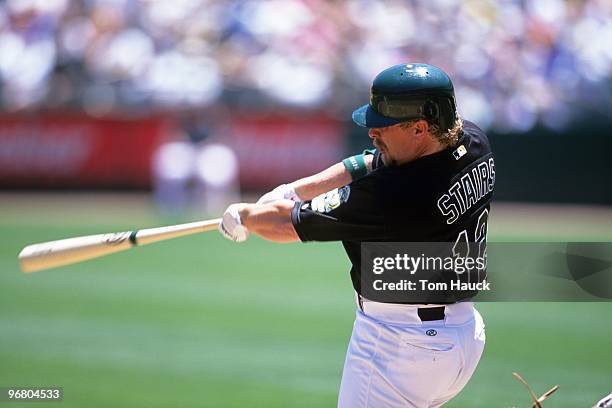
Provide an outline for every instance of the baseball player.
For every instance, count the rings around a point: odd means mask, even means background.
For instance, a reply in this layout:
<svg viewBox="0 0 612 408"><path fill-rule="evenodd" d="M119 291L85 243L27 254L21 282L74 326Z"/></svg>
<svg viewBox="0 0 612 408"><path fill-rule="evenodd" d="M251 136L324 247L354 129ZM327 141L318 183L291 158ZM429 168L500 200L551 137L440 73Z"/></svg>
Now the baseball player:
<svg viewBox="0 0 612 408"><path fill-rule="evenodd" d="M338 407L439 407L460 392L474 372L483 351L485 341L484 324L471 299L475 292L463 292L451 301L429 304L419 302L385 303L373 301L363 296L360 275L360 243L368 241L387 242L486 242L487 221L495 176L494 161L486 135L475 124L461 119L457 113L453 85L447 74L433 65L415 63L393 66L378 74L372 83L370 103L354 111L352 117L356 124L367 128L375 149L349 158L317 174L279 187L261 197L256 204L235 203L227 208L219 229L226 238L242 243L251 232L275 242L342 241L352 265L350 273L356 296L356 318L346 357L338 399Z"/></svg>

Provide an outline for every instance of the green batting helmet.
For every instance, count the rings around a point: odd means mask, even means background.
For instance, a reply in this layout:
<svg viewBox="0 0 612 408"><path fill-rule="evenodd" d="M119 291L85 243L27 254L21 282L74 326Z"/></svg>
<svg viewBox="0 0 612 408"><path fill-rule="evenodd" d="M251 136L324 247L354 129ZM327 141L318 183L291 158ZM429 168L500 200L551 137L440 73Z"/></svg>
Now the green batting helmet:
<svg viewBox="0 0 612 408"><path fill-rule="evenodd" d="M355 110L352 115L353 121L360 126L371 128L378 128L390 126L406 121L418 119L424 119L439 126L441 130L446 131L453 127L457 118L456 105L453 85L448 75L441 69L432 65L420 63L410 63L393 66L382 71L375 78L372 84L370 95L370 103Z"/></svg>

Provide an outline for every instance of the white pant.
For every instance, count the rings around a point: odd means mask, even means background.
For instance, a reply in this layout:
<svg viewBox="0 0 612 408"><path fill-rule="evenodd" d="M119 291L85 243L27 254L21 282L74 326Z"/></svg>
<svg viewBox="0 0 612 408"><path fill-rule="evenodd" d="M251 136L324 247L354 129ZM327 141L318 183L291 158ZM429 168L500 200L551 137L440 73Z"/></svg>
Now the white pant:
<svg viewBox="0 0 612 408"><path fill-rule="evenodd" d="M485 342L484 322L471 301L446 306L444 320L422 322L417 313L417 306L411 305L385 304L366 301L363 305L363 310L357 309L356 318L346 357L337 407L346 408L413 407L418 408L439 407L459 393L467 383L475 370L483 351Z"/></svg>

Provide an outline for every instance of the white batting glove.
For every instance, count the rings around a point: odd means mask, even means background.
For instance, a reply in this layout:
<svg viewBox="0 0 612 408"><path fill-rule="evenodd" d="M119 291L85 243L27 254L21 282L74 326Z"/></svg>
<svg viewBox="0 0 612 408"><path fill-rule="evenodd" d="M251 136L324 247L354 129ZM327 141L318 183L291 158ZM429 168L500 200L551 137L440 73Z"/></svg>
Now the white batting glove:
<svg viewBox="0 0 612 408"><path fill-rule="evenodd" d="M226 210L223 215L222 220L218 228L220 233L227 239L237 242L245 242L249 235L249 231L242 223L238 210L243 205L239 204L231 204Z"/></svg>
<svg viewBox="0 0 612 408"><path fill-rule="evenodd" d="M271 191L261 196L255 204L267 204L279 200L288 199L294 201L301 201L301 199L296 192L294 188L291 184L282 184Z"/></svg>
<svg viewBox="0 0 612 408"><path fill-rule="evenodd" d="M310 204L312 210L321 213L327 213L336 208L341 204L341 199L340 194L338 188L328 192L320 195L312 199Z"/></svg>

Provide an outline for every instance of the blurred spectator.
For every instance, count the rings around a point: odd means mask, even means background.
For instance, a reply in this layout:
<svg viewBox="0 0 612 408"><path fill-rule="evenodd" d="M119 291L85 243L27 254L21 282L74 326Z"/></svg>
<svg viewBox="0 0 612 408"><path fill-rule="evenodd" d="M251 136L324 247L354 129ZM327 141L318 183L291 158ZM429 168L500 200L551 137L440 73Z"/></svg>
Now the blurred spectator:
<svg viewBox="0 0 612 408"><path fill-rule="evenodd" d="M0 3L0 109L8 112L41 109L82 109L93 115L104 115L114 111L198 108L215 103L273 109L280 107L321 108L345 116L363 96L363 91L380 68L407 61L425 61L439 66L453 75L464 116L499 131L527 131L538 123L559 130L581 113L593 109L609 116L612 72L612 2L604 0L502 0L433 0L421 3L398 0L173 0L7 0Z"/></svg>
<svg viewBox="0 0 612 408"><path fill-rule="evenodd" d="M239 173L239 163L236 153L228 146L220 141L220 132L218 128L213 128L203 116L188 113L179 115L183 133L176 136L173 140L161 145L155 153L152 162L152 168L155 199L161 211L170 215L176 215L188 210L213 214L223 210L227 203L240 200ZM212 117L219 114L211 113Z"/></svg>

